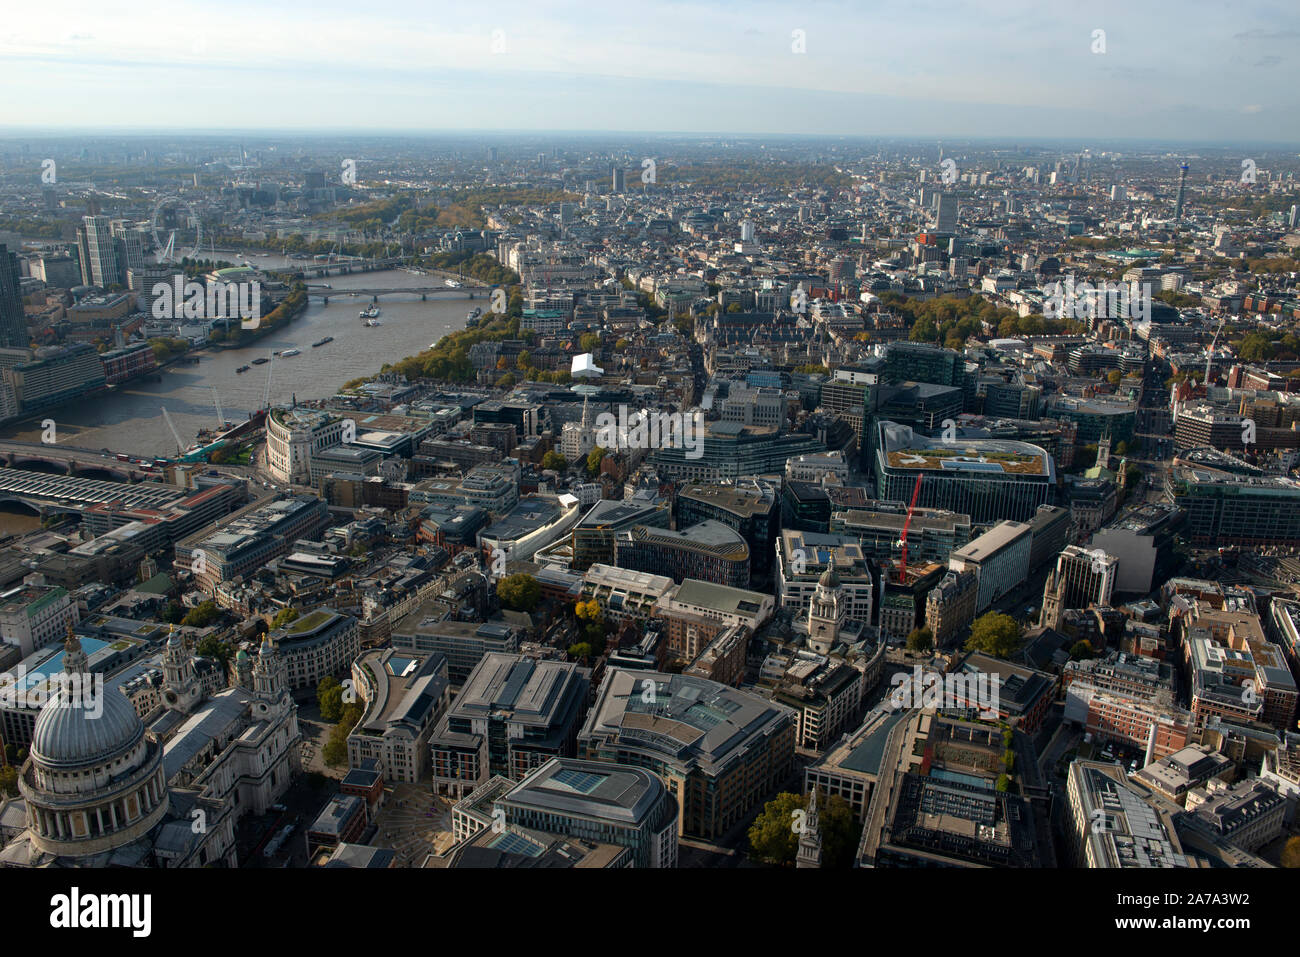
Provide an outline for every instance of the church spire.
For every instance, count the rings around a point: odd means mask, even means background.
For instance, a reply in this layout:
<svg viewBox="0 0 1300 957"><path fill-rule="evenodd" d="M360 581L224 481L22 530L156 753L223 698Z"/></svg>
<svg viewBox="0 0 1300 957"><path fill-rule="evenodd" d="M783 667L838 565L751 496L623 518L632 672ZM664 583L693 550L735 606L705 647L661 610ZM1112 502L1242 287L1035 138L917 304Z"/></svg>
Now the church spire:
<svg viewBox="0 0 1300 957"><path fill-rule="evenodd" d="M820 868L822 860L822 841L817 804L817 791L815 787L810 795L799 841L796 862L796 867L800 869L813 868Z"/></svg>

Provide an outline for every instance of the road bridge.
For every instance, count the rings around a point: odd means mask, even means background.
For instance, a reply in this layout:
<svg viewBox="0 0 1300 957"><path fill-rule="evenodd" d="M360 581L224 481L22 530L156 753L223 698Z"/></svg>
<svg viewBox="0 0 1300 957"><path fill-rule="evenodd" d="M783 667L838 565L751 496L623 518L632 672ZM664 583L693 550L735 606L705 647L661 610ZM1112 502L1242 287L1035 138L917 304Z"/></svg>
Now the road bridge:
<svg viewBox="0 0 1300 957"><path fill-rule="evenodd" d="M371 302L377 302L380 296L389 295L418 295L423 302L432 297L439 299L466 299L485 298L490 294L490 289L483 287L475 289L465 288L451 288L443 286L432 286L428 287L389 287L330 289L319 287L308 287L307 296L321 299L327 304L331 298L362 298L369 297Z"/></svg>

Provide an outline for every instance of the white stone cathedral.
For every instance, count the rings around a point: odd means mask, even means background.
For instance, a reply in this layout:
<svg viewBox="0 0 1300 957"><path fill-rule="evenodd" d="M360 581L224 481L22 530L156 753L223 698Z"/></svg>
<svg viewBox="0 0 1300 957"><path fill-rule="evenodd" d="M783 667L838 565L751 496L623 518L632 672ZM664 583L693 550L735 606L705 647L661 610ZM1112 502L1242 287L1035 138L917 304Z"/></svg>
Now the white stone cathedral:
<svg viewBox="0 0 1300 957"><path fill-rule="evenodd" d="M60 690L42 710L35 724L29 758L21 770L17 803L25 808L27 827L0 850L0 865L15 867L164 867L237 866L234 829L242 814L266 812L285 792L300 769L298 724L279 652L269 637L264 638L255 662L242 650L236 655L233 685L206 698L195 673L194 661L178 633L170 635L164 650L162 703L142 721L119 688L106 686L98 693L103 705L91 708ZM65 647L65 673L87 679L87 661L78 638L70 631Z"/></svg>

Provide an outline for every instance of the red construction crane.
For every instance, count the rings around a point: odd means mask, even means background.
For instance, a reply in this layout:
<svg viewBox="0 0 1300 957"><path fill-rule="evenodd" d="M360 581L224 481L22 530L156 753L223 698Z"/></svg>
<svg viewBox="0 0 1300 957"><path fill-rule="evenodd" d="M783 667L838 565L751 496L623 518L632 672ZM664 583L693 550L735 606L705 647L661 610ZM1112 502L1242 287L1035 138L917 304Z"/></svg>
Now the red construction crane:
<svg viewBox="0 0 1300 957"><path fill-rule="evenodd" d="M923 474L918 474L910 504L900 538L901 552L901 558L898 582L906 583L907 552L907 540L910 524L917 501Z"/></svg>

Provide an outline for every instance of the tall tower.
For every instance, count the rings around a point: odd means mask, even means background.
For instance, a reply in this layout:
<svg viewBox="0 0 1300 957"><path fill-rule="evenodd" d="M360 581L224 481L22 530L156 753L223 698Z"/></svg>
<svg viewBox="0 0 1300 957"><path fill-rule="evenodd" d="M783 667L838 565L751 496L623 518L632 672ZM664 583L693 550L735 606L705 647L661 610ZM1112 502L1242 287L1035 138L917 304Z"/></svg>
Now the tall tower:
<svg viewBox="0 0 1300 957"><path fill-rule="evenodd" d="M21 291L21 273L16 254L9 251L6 245L0 243L0 347L13 348L26 348L30 340L24 312Z"/></svg>
<svg viewBox="0 0 1300 957"><path fill-rule="evenodd" d="M254 668L254 690L257 695L269 698L277 698L286 686L283 663L276 646L268 632L263 638Z"/></svg>
<svg viewBox="0 0 1300 957"><path fill-rule="evenodd" d="M1111 439L1109 433L1098 440L1098 449L1096 461L1096 466L1102 469L1109 469L1111 453Z"/></svg>
<svg viewBox="0 0 1300 957"><path fill-rule="evenodd" d="M810 796L804 822L804 829L800 836L796 861L796 869L820 868L822 860L822 838L817 807L817 791L814 787Z"/></svg>
<svg viewBox="0 0 1300 957"><path fill-rule="evenodd" d="M1180 223L1184 206L1186 179L1189 167L1187 163L1180 164L1180 175L1175 214L1175 223Z"/></svg>
<svg viewBox="0 0 1300 957"><path fill-rule="evenodd" d="M163 656L163 669L164 673L163 696L166 707L187 714L202 697L195 673L192 657L186 648L181 635L175 631L173 627L165 646Z"/></svg>
<svg viewBox="0 0 1300 957"><path fill-rule="evenodd" d="M836 643L847 618L848 605L844 599L842 585L835 569L834 556L832 552L827 568L820 577L809 607L808 623L808 647L818 654L829 654Z"/></svg>

